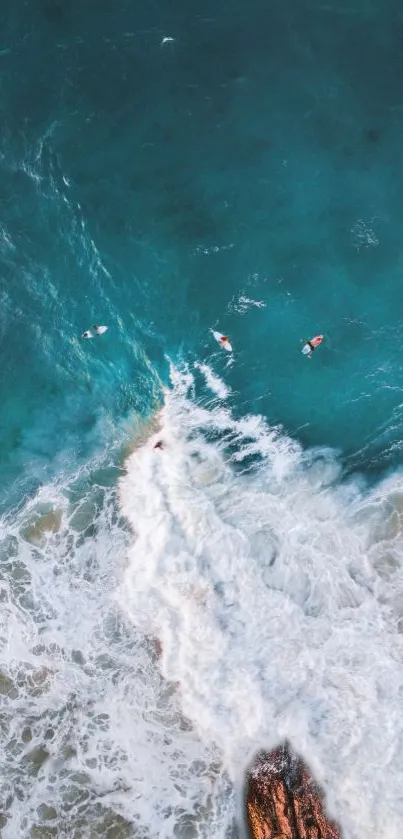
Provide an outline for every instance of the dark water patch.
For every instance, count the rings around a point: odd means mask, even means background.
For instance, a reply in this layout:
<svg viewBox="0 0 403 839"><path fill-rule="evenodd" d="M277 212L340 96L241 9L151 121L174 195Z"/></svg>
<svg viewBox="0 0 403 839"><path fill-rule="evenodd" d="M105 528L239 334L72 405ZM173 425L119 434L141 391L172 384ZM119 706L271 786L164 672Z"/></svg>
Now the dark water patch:
<svg viewBox="0 0 403 839"><path fill-rule="evenodd" d="M67 24L69 7L65 4L64 0L45 0L42 3L42 9L45 19L52 24L63 25Z"/></svg>
<svg viewBox="0 0 403 839"><path fill-rule="evenodd" d="M376 128L368 128L364 133L364 139L365 139L367 143L374 144L378 144L381 138L381 136L380 131Z"/></svg>

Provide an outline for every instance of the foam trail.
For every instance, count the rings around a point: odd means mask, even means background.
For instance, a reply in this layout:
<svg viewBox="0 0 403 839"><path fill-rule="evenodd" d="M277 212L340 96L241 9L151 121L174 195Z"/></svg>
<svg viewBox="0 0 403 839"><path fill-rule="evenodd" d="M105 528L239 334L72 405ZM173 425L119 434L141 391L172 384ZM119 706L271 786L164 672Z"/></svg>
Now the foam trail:
<svg viewBox="0 0 403 839"><path fill-rule="evenodd" d="M194 366L201 372L204 377L207 386L219 399L224 400L228 397L231 392L231 390L214 372L207 364L196 362Z"/></svg>
<svg viewBox="0 0 403 839"><path fill-rule="evenodd" d="M117 597L138 627L161 638L164 676L180 685L181 704L205 743L216 743L233 778L240 778L254 750L275 745L286 737L307 760L327 792L330 809L341 822L347 839L376 835L385 839L399 839L403 826L403 754L400 741L403 680L401 623L403 612L402 530L403 482L399 475L367 495L358 483L340 484L338 463L329 452L305 453L277 430L269 429L262 418L252 416L236 422L228 411L220 407L210 410L194 401L194 376L187 370L172 370L173 386L162 413L163 454L154 452L150 443L130 456L120 487L121 508L136 534L125 577Z"/></svg>

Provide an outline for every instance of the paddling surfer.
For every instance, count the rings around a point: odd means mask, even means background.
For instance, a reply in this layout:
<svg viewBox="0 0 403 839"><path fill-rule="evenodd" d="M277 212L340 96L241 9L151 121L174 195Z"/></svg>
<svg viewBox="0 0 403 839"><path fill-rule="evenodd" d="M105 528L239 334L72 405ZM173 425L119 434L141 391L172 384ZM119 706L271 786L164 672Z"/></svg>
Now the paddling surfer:
<svg viewBox="0 0 403 839"><path fill-rule="evenodd" d="M302 348L301 352L309 357L311 357L315 349L323 343L324 337L323 335L317 335L305 342Z"/></svg>

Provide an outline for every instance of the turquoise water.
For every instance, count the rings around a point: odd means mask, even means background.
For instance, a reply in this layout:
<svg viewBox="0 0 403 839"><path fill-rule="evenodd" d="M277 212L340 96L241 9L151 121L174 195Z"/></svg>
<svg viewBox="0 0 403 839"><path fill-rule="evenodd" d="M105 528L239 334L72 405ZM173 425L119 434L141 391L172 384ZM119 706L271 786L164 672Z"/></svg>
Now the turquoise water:
<svg viewBox="0 0 403 839"><path fill-rule="evenodd" d="M88 612L88 661L114 653L116 685L129 644L136 645L128 625L104 632L98 649L98 609L110 621L106 592L122 582L128 536L117 512L116 479L134 430L163 404L163 386L171 387L170 366L204 364L230 391L226 403L235 423L259 413L291 445L331 450L336 468L331 481L373 487L390 472L397 482L402 463L403 323L403 254L401 240L403 103L402 8L398 2L293 0L186 4L62 0L14 1L1 9L0 279L1 297L0 503L8 535L3 547L8 563L32 510L60 509L70 522L79 509L85 523L72 529L83 536L54 535L44 553L20 554L30 579L10 602L10 611L32 610L32 632L44 633L50 644L44 666L51 669L55 642L64 663L77 652L79 625L66 631L73 610ZM116 806L122 836L130 836L133 823L143 825L146 835L186 835L188 811L212 836L229 836L238 812L228 789L227 767L216 774L217 756L202 738L189 748L189 765L204 760L219 800L232 801L229 813L212 804L215 793L192 793L183 808L184 834L165 821L173 786L163 784L161 814L157 792L152 816ZM146 671L162 703L153 655L143 648L133 683ZM84 836L99 816L91 808L67 826L65 836ZM323 331L326 341L309 362L300 352L301 340ZM32 813L22 827L14 812L9 835L36 836ZM211 327L231 336L233 361L214 344ZM108 324L108 333L85 343L79 335L94 323ZM55 586L55 597L36 614L35 599ZM169 732L173 716L181 738L180 698L165 721ZM13 681L15 661L32 659L17 646L6 675ZM78 679L80 697L91 695L84 664ZM93 592L68 599L73 579ZM138 728L132 746L151 747ZM21 572L12 565L4 573L7 584ZM101 533L106 545L101 564L99 542L88 543ZM203 383L196 382L192 398L204 398ZM122 783L130 786L139 772L136 765ZM153 778L159 764L158 754L146 777ZM60 569L59 583L53 581L53 567Z"/></svg>
<svg viewBox="0 0 403 839"><path fill-rule="evenodd" d="M150 409L151 368L165 378L164 354L208 357L213 350L207 329L216 324L233 338L236 362L229 374L238 410L258 410L309 445L333 445L362 469L400 465L402 363L401 358L402 302L400 222L402 107L400 40L401 12L398 5L282 4L281 9L262 4L184 9L178 4L138 10L132 3L80 5L51 2L8 7L2 14L3 109L1 163L2 218L2 483L6 493L19 481L22 493L65 464L85 458L90 450L108 445L121 416ZM299 355L299 340L323 330L327 343L308 366ZM94 320L109 323L110 331L101 344L79 346L79 334ZM241 293L266 305L240 314L234 304ZM164 32L178 40L160 47Z"/></svg>

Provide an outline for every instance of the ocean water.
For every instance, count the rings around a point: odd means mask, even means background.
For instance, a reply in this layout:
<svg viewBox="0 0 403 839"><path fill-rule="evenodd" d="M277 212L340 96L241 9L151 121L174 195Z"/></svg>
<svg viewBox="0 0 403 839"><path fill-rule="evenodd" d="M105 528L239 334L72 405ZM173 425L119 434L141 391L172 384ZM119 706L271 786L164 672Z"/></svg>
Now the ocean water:
<svg viewBox="0 0 403 839"><path fill-rule="evenodd" d="M402 8L398 2L296 0L211 3L51 0L14 0L0 9L0 83L2 118L0 165L1 398L0 403L0 678L1 716L0 829L5 839L84 839L100 836L115 839L238 839L244 835L243 790L245 771L256 751L287 739L310 764L347 839L402 837L403 561L402 395L403 255L401 241L403 101ZM300 354L301 341L321 331L326 342L309 361ZM108 324L108 333L89 342L79 336L94 323ZM234 354L222 353L210 329L230 335Z"/></svg>

